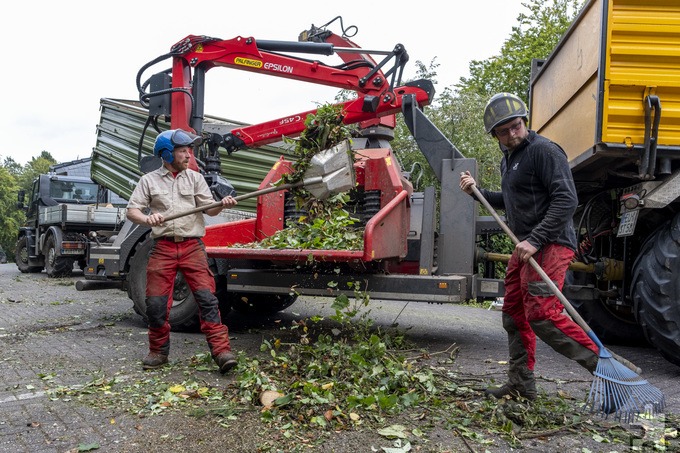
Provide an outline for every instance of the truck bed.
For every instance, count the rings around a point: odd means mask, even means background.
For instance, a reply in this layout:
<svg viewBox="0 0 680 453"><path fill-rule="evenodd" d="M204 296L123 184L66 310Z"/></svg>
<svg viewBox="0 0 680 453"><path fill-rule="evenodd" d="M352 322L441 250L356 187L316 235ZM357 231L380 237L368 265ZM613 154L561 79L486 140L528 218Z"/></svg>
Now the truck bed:
<svg viewBox="0 0 680 453"><path fill-rule="evenodd" d="M100 121L97 127L97 137L92 156L91 176L93 180L127 200L132 192L142 174L138 165L140 137L144 135L141 156L151 156L156 133L152 128L145 129L149 112L136 101L120 99L101 98L100 103ZM284 143L240 150L230 154L223 148L219 149L221 174L233 185L239 195L256 190L262 179L282 155L293 159L292 153ZM243 123L206 114L204 126L206 132L224 134ZM256 208L256 200L248 199L239 203L239 210L254 212ZM169 129L169 123L160 119L159 124L162 129Z"/></svg>
<svg viewBox="0 0 680 453"><path fill-rule="evenodd" d="M680 153L680 27L680 4L675 0L591 0L583 9L552 54L532 76L532 95L530 100L531 128L560 144L566 151L577 179L592 181L602 172L638 170L631 165L646 152L653 153L649 148L650 139L655 139L658 157L668 156L675 157ZM657 112L647 108L655 96L661 104ZM655 114L658 118L658 128L653 123Z"/></svg>
<svg viewBox="0 0 680 453"><path fill-rule="evenodd" d="M106 207L91 205L60 204L58 205L45 207L40 210L39 217L40 224L47 225L65 224L74 225L85 225L97 227L112 227L121 223L126 219L126 208Z"/></svg>

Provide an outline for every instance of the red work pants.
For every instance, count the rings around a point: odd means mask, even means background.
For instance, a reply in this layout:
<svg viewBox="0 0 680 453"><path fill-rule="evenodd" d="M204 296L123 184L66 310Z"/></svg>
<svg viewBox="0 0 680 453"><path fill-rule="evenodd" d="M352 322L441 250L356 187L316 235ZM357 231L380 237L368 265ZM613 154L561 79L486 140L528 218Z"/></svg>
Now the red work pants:
<svg viewBox="0 0 680 453"><path fill-rule="evenodd" d="M532 371L535 365L536 334L558 352L577 361L592 372L597 361L598 348L581 327L563 312L564 308L558 297L551 293L540 276L528 262L523 263L514 252L508 264L505 282L505 294L503 308L504 315L511 317L513 322L504 322L504 328L508 331L511 348L511 369L514 355L522 362L526 359L525 366ZM561 289L563 285L567 269L574 255L573 251L566 247L549 243L535 254L534 258L552 281ZM524 351L512 351L513 343L513 336L517 331Z"/></svg>
<svg viewBox="0 0 680 453"><path fill-rule="evenodd" d="M205 335L213 357L222 352L231 351L227 328L221 321L218 299L214 296L215 286L214 277L207 264L207 256L202 241L198 239L189 239L178 243L161 239L156 241L148 261L146 295L149 342L150 352L168 355L171 326L168 322L176 273L181 270L185 280L192 292L199 309L200 328Z"/></svg>

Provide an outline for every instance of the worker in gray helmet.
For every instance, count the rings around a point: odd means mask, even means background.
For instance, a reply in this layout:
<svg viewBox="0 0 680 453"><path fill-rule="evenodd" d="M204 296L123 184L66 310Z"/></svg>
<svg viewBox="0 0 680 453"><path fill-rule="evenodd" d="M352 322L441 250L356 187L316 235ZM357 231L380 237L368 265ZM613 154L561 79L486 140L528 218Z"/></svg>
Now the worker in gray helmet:
<svg viewBox="0 0 680 453"><path fill-rule="evenodd" d="M508 335L509 356L508 381L500 387L487 389L485 394L498 398L506 396L534 400L537 394L534 372L537 336L555 350L578 363L593 374L598 363L598 348L579 325L562 312L564 307L528 261L532 256L555 284L562 289L567 269L574 256L576 241L572 218L578 203L577 195L566 154L559 145L527 128L529 113L525 104L519 97L508 93L499 93L490 98L484 110L484 127L498 142L503 156L501 162L501 191L479 190L492 207L504 210L508 226L519 239L506 269L502 324ZM460 179L460 188L468 194L473 194L471 187L476 183L469 172L464 172Z"/></svg>

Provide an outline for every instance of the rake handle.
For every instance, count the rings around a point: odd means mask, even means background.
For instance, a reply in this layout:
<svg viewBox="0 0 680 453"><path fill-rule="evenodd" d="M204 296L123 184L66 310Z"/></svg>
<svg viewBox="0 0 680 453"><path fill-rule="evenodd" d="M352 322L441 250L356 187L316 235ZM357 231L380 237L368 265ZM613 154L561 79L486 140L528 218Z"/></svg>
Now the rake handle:
<svg viewBox="0 0 680 453"><path fill-rule="evenodd" d="M239 201L283 190L299 187L305 185L310 185L323 182L323 176L317 176L319 177L314 177L295 183L283 184L278 186L274 186L262 189L234 197L235 201ZM208 205L197 207L184 212L170 215L164 218L164 222L200 212L217 207L222 206L222 201L217 201Z"/></svg>
<svg viewBox="0 0 680 453"><path fill-rule="evenodd" d="M540 266L532 256L528 261L531 266L539 275L548 286L554 295L556 295L574 321L578 324L600 349L602 351L604 347L591 328L567 299L560 290ZM477 198L491 214L496 221L503 230L511 239L515 245L519 244L518 238L501 218L477 188L474 184L470 187ZM609 354L628 368L638 374L641 374L641 369L629 361L608 350Z"/></svg>

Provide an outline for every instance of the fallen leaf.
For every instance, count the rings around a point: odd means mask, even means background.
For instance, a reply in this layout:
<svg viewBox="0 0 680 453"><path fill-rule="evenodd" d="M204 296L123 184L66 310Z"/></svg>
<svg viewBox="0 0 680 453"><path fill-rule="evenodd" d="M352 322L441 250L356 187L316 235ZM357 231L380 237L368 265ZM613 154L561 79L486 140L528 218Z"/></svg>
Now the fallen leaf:
<svg viewBox="0 0 680 453"><path fill-rule="evenodd" d="M382 436L390 439L399 438L403 439L408 437L406 432L406 428L402 425L395 424L388 427L384 428L378 430L378 434Z"/></svg>
<svg viewBox="0 0 680 453"><path fill-rule="evenodd" d="M558 396L559 396L564 399L573 399L573 398L569 393L562 390L558 390Z"/></svg>
<svg viewBox="0 0 680 453"><path fill-rule="evenodd" d="M399 440L395 442L395 446L393 447L381 447L384 453L405 453L410 452L412 448L409 442L407 441L406 440L405 444L401 445L401 440Z"/></svg>

